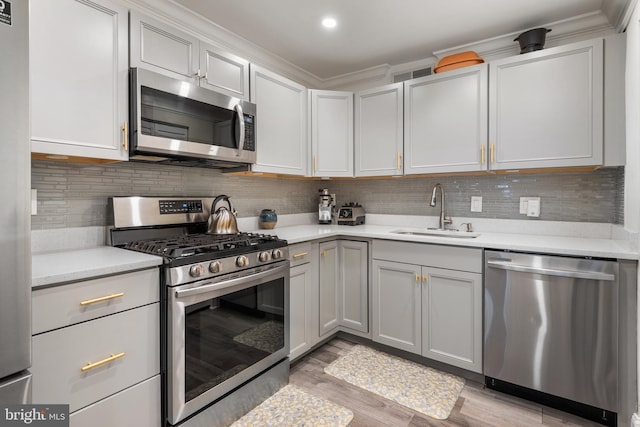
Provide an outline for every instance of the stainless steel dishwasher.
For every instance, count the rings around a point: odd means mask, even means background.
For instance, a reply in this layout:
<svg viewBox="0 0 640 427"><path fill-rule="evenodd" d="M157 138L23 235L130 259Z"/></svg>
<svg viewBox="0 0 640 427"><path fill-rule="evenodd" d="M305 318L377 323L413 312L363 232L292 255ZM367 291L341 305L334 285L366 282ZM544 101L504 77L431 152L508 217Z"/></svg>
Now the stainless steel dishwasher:
<svg viewBox="0 0 640 427"><path fill-rule="evenodd" d="M485 251L485 267L484 366L485 382L488 387L529 398L572 412L606 425L616 425L618 405L618 263L614 261L491 251Z"/></svg>

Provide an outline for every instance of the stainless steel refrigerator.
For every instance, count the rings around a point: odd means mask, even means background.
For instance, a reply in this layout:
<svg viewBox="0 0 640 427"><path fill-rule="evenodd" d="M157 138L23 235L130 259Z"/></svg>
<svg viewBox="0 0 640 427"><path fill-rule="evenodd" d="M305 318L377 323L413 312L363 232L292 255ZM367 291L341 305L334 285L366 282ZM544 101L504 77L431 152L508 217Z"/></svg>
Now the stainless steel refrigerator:
<svg viewBox="0 0 640 427"><path fill-rule="evenodd" d="M31 363L31 263L30 240L30 155L29 104L29 60L28 0L0 0L0 298L0 404L29 403L31 377L28 371Z"/></svg>

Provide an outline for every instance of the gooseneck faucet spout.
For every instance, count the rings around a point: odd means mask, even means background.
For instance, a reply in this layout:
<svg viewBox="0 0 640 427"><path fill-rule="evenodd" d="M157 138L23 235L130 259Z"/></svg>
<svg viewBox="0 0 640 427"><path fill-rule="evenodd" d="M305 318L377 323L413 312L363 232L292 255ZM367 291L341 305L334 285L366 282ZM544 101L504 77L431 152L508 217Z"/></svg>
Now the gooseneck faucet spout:
<svg viewBox="0 0 640 427"><path fill-rule="evenodd" d="M436 193L438 189L440 190L441 200L440 207L439 226L438 230L444 230L446 224L451 224L453 220L449 217L445 217L445 192L443 188L439 182L433 188L430 204L431 207L435 207L437 201L436 197Z"/></svg>

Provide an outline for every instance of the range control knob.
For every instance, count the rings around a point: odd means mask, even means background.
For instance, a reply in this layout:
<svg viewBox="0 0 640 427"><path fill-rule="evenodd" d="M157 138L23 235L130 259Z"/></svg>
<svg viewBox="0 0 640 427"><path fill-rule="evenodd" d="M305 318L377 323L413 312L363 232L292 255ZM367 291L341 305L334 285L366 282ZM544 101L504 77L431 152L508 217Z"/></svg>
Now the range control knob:
<svg viewBox="0 0 640 427"><path fill-rule="evenodd" d="M259 253L258 258L260 262L265 262L269 261L270 257L270 253L268 251L264 251Z"/></svg>
<svg viewBox="0 0 640 427"><path fill-rule="evenodd" d="M248 259L247 257L243 255L236 258L236 266L241 267L247 266L248 264Z"/></svg>
<svg viewBox="0 0 640 427"><path fill-rule="evenodd" d="M189 271L190 276L195 277L200 277L203 273L203 267L201 264L192 265Z"/></svg>
<svg viewBox="0 0 640 427"><path fill-rule="evenodd" d="M215 261L210 263L208 268L211 273L219 273L221 269L221 264L219 261Z"/></svg>
<svg viewBox="0 0 640 427"><path fill-rule="evenodd" d="M279 249L274 249L272 252L272 258L275 260L282 258L282 251Z"/></svg>

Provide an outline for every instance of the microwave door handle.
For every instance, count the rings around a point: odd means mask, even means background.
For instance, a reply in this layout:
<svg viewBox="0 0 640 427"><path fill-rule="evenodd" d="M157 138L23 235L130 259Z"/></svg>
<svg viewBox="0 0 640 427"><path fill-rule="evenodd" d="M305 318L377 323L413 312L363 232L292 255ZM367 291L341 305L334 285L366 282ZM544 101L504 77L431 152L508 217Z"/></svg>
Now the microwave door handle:
<svg viewBox="0 0 640 427"><path fill-rule="evenodd" d="M238 117L239 125L239 131L240 129L239 135L238 148L236 156L240 156L244 149L245 135L245 129L244 116L242 108L240 104L236 104L234 109Z"/></svg>

